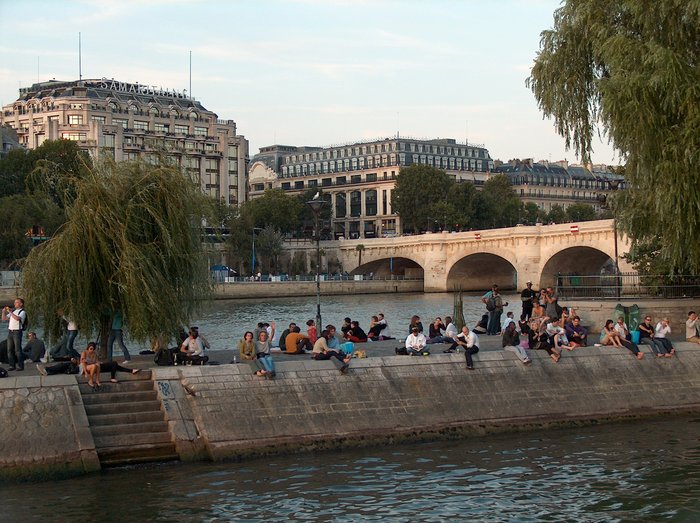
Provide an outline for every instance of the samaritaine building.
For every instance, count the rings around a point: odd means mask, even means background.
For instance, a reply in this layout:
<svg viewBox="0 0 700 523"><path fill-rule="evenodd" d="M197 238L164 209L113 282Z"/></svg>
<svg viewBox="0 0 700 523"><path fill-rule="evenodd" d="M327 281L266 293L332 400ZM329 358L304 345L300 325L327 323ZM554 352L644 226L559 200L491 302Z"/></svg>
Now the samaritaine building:
<svg viewBox="0 0 700 523"><path fill-rule="evenodd" d="M301 147L277 145L264 147L251 160L249 183L250 197L260 196L267 188L279 188L292 194L298 194L310 188L320 188L331 195L333 208L332 228L335 237L357 238L394 235L402 232L400 219L391 209L391 196L400 167L423 163L441 169L459 181L470 181L480 186L488 178L493 162L487 150L481 145L459 143L453 139L440 139L422 140L398 137L326 147Z"/></svg>
<svg viewBox="0 0 700 523"><path fill-rule="evenodd" d="M219 120L216 114L204 108L200 102L187 96L186 92L135 83L129 83L103 78L98 80L63 82L52 80L21 89L19 99L3 108L0 117L0 124L7 124L17 131L20 144L29 149L39 146L45 140L66 139L76 141L80 147L94 155L107 154L119 161L143 157L147 159L163 152L200 183L203 192L233 205L246 200L248 141L242 136L237 134L234 120Z"/></svg>

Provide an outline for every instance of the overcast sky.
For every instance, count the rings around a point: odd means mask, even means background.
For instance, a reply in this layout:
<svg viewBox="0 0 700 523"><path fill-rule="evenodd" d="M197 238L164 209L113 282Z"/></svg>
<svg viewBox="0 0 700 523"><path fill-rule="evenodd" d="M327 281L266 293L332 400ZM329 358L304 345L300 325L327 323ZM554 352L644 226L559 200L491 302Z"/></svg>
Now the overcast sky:
<svg viewBox="0 0 700 523"><path fill-rule="evenodd" d="M262 146L273 144L321 146L397 135L424 138L454 138L485 145L494 159L527 158L576 161L573 151L566 151L551 122L543 119L525 82L539 46L539 33L550 27L560 0L200 0L0 0L0 102L4 105L17 99L19 86L26 87L38 80L78 80L78 32L82 34L82 78L112 78L181 90L189 88L189 54L192 50L192 95L221 118L236 120L239 132L250 140L251 156ZM619 163L607 141L597 143L593 158L598 163Z"/></svg>

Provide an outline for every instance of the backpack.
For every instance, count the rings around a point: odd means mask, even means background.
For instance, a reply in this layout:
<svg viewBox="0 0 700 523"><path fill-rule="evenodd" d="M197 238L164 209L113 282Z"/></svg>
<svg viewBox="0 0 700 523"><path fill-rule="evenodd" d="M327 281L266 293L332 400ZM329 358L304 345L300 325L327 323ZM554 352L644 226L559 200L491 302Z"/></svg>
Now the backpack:
<svg viewBox="0 0 700 523"><path fill-rule="evenodd" d="M25 315L23 321L21 322L20 329L23 331L27 330L28 324L28 316L25 310L23 309L19 309L18 316L20 312L24 311L25 313Z"/></svg>
<svg viewBox="0 0 700 523"><path fill-rule="evenodd" d="M170 349L166 348L160 348L155 354L154 358L154 362L159 366L169 366L173 365L174 361L173 354Z"/></svg>
<svg viewBox="0 0 700 523"><path fill-rule="evenodd" d="M4 378L8 377L8 372L5 368L1 367L0 368L0 378Z"/></svg>
<svg viewBox="0 0 700 523"><path fill-rule="evenodd" d="M487 299L486 304L486 310L490 312L495 310L496 308L496 302L495 298L492 296Z"/></svg>

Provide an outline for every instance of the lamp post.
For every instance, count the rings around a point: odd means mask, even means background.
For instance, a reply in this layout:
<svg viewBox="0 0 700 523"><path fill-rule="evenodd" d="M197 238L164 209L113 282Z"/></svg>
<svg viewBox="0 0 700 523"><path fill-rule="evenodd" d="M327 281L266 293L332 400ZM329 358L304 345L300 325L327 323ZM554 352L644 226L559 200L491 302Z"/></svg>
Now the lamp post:
<svg viewBox="0 0 700 523"><path fill-rule="evenodd" d="M255 261L256 257L255 246L255 235L256 231L261 231L262 229L261 228L253 227L252 230L252 252L251 269L251 273L253 277L254 280L255 276Z"/></svg>
<svg viewBox="0 0 700 523"><path fill-rule="evenodd" d="M320 246L320 214L323 207L327 202L325 200L321 199L318 193L315 198L305 203L311 208L314 215L315 224L314 237L316 244L316 296L317 300L316 327L320 332L323 328L322 326L320 300L320 267L321 263Z"/></svg>

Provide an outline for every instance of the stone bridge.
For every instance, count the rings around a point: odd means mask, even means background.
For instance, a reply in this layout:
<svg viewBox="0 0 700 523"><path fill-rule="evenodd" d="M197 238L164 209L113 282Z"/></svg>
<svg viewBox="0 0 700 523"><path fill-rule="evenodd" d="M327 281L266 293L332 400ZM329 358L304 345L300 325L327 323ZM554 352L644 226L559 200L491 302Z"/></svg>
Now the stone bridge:
<svg viewBox="0 0 700 523"><path fill-rule="evenodd" d="M429 233L421 235L371 239L330 241L320 243L326 257L337 257L344 270L354 274L373 274L383 278L392 275L423 278L425 292L438 292L451 291L458 286L465 290L483 290L495 283L505 289L518 289L524 286L526 281L531 280L535 288L555 284L557 274L598 275L607 270L613 272L615 252L615 237L613 220L599 220L572 224L540 225L455 233ZM630 249L627 237L618 235L618 249L620 256ZM622 272L633 271L632 267L620 257L617 261Z"/></svg>

